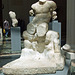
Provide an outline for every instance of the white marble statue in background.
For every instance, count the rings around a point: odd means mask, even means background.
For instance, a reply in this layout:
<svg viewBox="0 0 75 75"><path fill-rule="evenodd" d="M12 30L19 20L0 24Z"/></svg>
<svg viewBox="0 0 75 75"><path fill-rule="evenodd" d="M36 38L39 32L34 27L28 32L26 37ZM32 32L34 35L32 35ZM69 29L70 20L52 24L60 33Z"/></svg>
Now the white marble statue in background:
<svg viewBox="0 0 75 75"><path fill-rule="evenodd" d="M55 2L51 0L47 1L49 0L39 0L39 1L33 4L32 4L31 8L32 8L29 13L33 16L34 14L34 17L32 21L33 22L30 22L27 26L27 31L24 31L23 34L24 40L24 44L25 48L21 50L23 51L22 52L20 58L14 61L7 64L8 65L3 66L3 71L5 74L16 75L34 74L40 74L44 73L42 74L48 73L46 74L50 73L54 73L58 70L62 70L64 67L64 57L61 55L60 50L60 45L59 36L58 32L50 30L48 30L48 25L50 21L51 17L53 20L57 18L56 11L55 11L57 7Z"/></svg>
<svg viewBox="0 0 75 75"><path fill-rule="evenodd" d="M16 16L15 12L11 11L10 10L9 15L12 21L12 25L13 27L17 27L18 21L16 18Z"/></svg>

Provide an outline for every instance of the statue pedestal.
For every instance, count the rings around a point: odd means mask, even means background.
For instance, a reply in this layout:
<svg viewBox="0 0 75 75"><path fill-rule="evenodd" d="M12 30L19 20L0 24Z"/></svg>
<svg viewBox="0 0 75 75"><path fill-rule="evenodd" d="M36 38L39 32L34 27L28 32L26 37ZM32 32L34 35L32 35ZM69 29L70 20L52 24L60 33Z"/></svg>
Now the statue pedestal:
<svg viewBox="0 0 75 75"><path fill-rule="evenodd" d="M55 20L49 23L49 30L52 30L58 32L59 34L60 46L61 44L61 22L58 22L58 20Z"/></svg>
<svg viewBox="0 0 75 75"><path fill-rule="evenodd" d="M3 73L7 74L8 75L13 75L11 74L16 75L24 75L29 74L27 75L32 74L43 74L54 73L58 70L63 70L64 66L64 60L62 59L64 59L61 55L60 53L50 53L49 55L46 53L40 53L36 51L34 51L31 49L23 48L25 49L22 49L21 57L18 59L7 64L3 66Z"/></svg>
<svg viewBox="0 0 75 75"><path fill-rule="evenodd" d="M52 30L58 32L59 34L60 46L61 44L61 22L58 22L58 20L54 20L56 21L52 21Z"/></svg>
<svg viewBox="0 0 75 75"><path fill-rule="evenodd" d="M11 27L11 51L12 53L16 53L21 52L21 38L20 31L20 27Z"/></svg>

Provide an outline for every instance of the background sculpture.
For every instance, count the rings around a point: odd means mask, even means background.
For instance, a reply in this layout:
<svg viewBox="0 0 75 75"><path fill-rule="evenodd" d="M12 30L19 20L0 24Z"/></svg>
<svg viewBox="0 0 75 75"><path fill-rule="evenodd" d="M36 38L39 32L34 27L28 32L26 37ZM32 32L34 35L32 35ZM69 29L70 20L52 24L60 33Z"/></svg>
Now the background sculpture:
<svg viewBox="0 0 75 75"><path fill-rule="evenodd" d="M9 14L12 21L12 26L15 27L17 26L18 22L17 18L16 20L16 16L15 12L11 11L10 10Z"/></svg>

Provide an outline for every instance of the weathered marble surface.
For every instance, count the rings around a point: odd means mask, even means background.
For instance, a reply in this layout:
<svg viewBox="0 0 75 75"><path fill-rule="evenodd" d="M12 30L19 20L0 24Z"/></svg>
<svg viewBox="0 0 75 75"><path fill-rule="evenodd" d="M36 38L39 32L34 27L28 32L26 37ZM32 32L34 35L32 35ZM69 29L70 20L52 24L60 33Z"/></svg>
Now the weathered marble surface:
<svg viewBox="0 0 75 75"><path fill-rule="evenodd" d="M24 39L24 44L25 48L23 49L22 50L21 57L18 59L7 64L3 66L3 72L6 74L18 75L33 74L37 74L50 73L54 73L58 70L60 70L64 69L64 57L61 55L60 50L60 45L59 36L58 32L52 31L53 30L48 30L48 25L51 18L56 19L57 17L55 11L54 11L57 7L56 8L56 3L53 1L39 0L38 2L34 3L31 7L32 9L30 10L30 14L33 15L35 14L35 16L32 21L33 22L30 22L27 26L27 31L25 31L23 32L23 36L25 40ZM53 16L52 14L53 11Z"/></svg>
<svg viewBox="0 0 75 75"><path fill-rule="evenodd" d="M6 74L19 75L32 74L36 74L40 73L38 74L45 73L55 73L57 69L58 70L62 70L64 67L64 62L63 58L60 53L53 53L49 51L50 52L40 53L42 54L38 53L40 52L34 51L31 49L24 48L23 50L22 48L22 53L20 58L7 64L4 66L3 67L3 72Z"/></svg>

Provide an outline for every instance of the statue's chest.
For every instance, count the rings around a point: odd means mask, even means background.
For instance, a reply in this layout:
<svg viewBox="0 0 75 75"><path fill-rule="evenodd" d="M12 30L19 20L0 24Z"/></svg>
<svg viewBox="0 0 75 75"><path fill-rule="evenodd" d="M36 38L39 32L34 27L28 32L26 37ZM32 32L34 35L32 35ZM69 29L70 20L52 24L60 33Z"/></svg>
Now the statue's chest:
<svg viewBox="0 0 75 75"><path fill-rule="evenodd" d="M35 7L35 11L38 12L49 12L49 7L46 6L48 5L39 5L39 4Z"/></svg>

